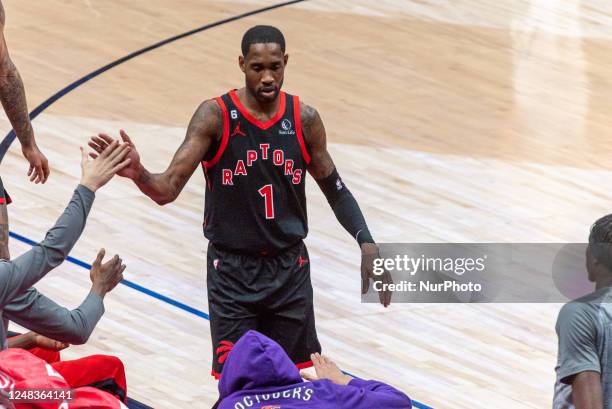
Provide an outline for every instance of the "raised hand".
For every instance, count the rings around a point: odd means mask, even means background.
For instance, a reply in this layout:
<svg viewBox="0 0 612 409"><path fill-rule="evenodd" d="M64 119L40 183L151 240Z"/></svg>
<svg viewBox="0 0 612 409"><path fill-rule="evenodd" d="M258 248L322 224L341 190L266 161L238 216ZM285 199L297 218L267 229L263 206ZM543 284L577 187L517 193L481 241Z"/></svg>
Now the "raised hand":
<svg viewBox="0 0 612 409"><path fill-rule="evenodd" d="M93 160L89 160L86 151L81 147L82 160L81 164L82 172L81 184L94 191L105 185L115 174L123 169L130 164L131 160L128 156L130 149L129 144L120 144L119 141L113 141L102 153Z"/></svg>
<svg viewBox="0 0 612 409"><path fill-rule="evenodd" d="M117 173L120 176L132 179L136 179L139 175L140 161L140 156L130 138L124 130L120 130L120 134L122 141L130 147L130 151L127 156L130 160L130 164ZM111 146L112 142L117 141L107 134L102 133L97 136L92 136L88 144L97 153L90 153L90 156L95 159Z"/></svg>
<svg viewBox="0 0 612 409"><path fill-rule="evenodd" d="M347 385L353 378L342 373L338 366L329 358L316 353L310 355L317 375L317 377L312 376L306 372L301 373L302 378L312 382L317 380L328 379L334 383L340 385Z"/></svg>
<svg viewBox="0 0 612 409"><path fill-rule="evenodd" d="M22 151L23 155L28 161L30 165L27 175L30 179L31 182L44 184L47 180L50 173L48 161L44 154L39 149L36 144L25 147L22 147Z"/></svg>
<svg viewBox="0 0 612 409"><path fill-rule="evenodd" d="M380 275L374 274L374 259L380 258L380 254L378 245L371 243L362 243L362 250L361 274L362 282L362 294L366 294L369 290L370 280L375 282L380 281L383 285L388 284L392 284L393 280L391 274L386 270ZM390 305L392 293L386 286L384 291L379 291L379 298L380 302L385 308Z"/></svg>
<svg viewBox="0 0 612 409"><path fill-rule="evenodd" d="M90 271L90 276L93 286L92 290L102 297L107 293L114 289L119 282L123 279L123 272L127 266L122 263L122 259L117 255L116 255L104 264L101 264L105 254L105 250L101 248L94 262Z"/></svg>

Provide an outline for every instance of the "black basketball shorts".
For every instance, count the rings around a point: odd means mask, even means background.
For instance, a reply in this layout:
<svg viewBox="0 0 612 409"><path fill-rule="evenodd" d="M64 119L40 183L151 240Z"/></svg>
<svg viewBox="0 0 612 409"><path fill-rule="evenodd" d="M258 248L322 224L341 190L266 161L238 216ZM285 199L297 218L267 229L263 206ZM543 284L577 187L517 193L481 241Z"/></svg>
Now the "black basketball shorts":
<svg viewBox="0 0 612 409"><path fill-rule="evenodd" d="M279 255L272 257L259 257L234 253L222 250L209 242L207 258L207 286L213 355L212 376L219 378L226 358L234 345L243 334L250 330L257 330L280 344L299 369L312 366L310 354L321 351L315 328L315 318L313 308L313 291L310 276L308 253L305 244L301 241Z"/></svg>

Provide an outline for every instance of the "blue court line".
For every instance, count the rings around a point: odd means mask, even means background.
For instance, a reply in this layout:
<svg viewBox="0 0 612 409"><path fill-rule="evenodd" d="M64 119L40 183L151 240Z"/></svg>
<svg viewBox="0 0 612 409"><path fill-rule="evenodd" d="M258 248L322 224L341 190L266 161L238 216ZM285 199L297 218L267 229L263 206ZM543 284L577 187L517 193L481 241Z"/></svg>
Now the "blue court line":
<svg viewBox="0 0 612 409"><path fill-rule="evenodd" d="M133 52L110 63L94 71L75 81L54 94L34 109L30 114L30 120L35 118L55 102L78 87L96 77L118 65L130 60L140 55L158 48L178 40L201 32L214 27L261 13L297 3L302 2L307 0L292 0L247 12L208 24L158 42L152 45ZM17 136L12 129L5 137L0 144L0 162L2 161L10 146Z"/></svg>
<svg viewBox="0 0 612 409"><path fill-rule="evenodd" d="M210 318L208 314L202 311L180 302L128 280L123 279L120 283L125 285L147 295L190 313L210 321ZM38 243L26 237L10 231L9 235L17 240L32 246ZM66 260L76 265L89 270L91 269L91 265L85 262L70 256L67 256Z"/></svg>

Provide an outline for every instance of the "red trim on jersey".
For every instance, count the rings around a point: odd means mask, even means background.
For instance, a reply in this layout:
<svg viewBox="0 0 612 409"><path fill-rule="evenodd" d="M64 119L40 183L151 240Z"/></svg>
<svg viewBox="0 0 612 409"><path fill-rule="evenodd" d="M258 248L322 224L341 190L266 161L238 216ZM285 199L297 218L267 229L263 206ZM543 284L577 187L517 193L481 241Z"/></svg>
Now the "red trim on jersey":
<svg viewBox="0 0 612 409"><path fill-rule="evenodd" d="M307 165L311 162L311 158L306 148L305 142L303 136L301 122L300 109L300 105L298 96L293 96L294 110L294 119L298 141L305 161Z"/></svg>
<svg viewBox="0 0 612 409"><path fill-rule="evenodd" d="M0 197L0 205L5 204L6 204L6 201L4 197Z"/></svg>
<svg viewBox="0 0 612 409"><path fill-rule="evenodd" d="M279 95L280 99L278 110L274 117L269 120L265 123L260 121L251 114L242 104L236 94L235 90L231 90L229 94L232 100L239 110L247 120L263 130L267 129L274 125L284 115L286 106L286 101L285 94L282 90Z"/></svg>
<svg viewBox="0 0 612 409"><path fill-rule="evenodd" d="M208 177L208 172L206 167L203 162L202 167L203 169L205 174L205 178L207 185L210 191L212 188L211 181L209 175Z"/></svg>
<svg viewBox="0 0 612 409"><path fill-rule="evenodd" d="M203 165L205 168L209 168L215 165L220 159L224 152L226 148L228 143L230 130L229 129L229 116L227 108L221 97L216 97L215 99L220 107L222 111L223 123L223 131L221 143L219 148L217 152L211 161L207 162L203 160Z"/></svg>

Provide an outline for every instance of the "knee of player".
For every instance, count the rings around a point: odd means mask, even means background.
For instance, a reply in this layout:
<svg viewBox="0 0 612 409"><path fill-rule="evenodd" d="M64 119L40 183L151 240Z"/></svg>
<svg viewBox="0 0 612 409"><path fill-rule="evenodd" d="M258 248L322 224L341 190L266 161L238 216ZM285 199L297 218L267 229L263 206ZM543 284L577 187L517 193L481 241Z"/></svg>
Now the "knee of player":
<svg viewBox="0 0 612 409"><path fill-rule="evenodd" d="M97 354L99 355L93 355L89 358L99 363L97 365L112 369L117 372L124 373L125 369L124 365L120 358L110 355Z"/></svg>

